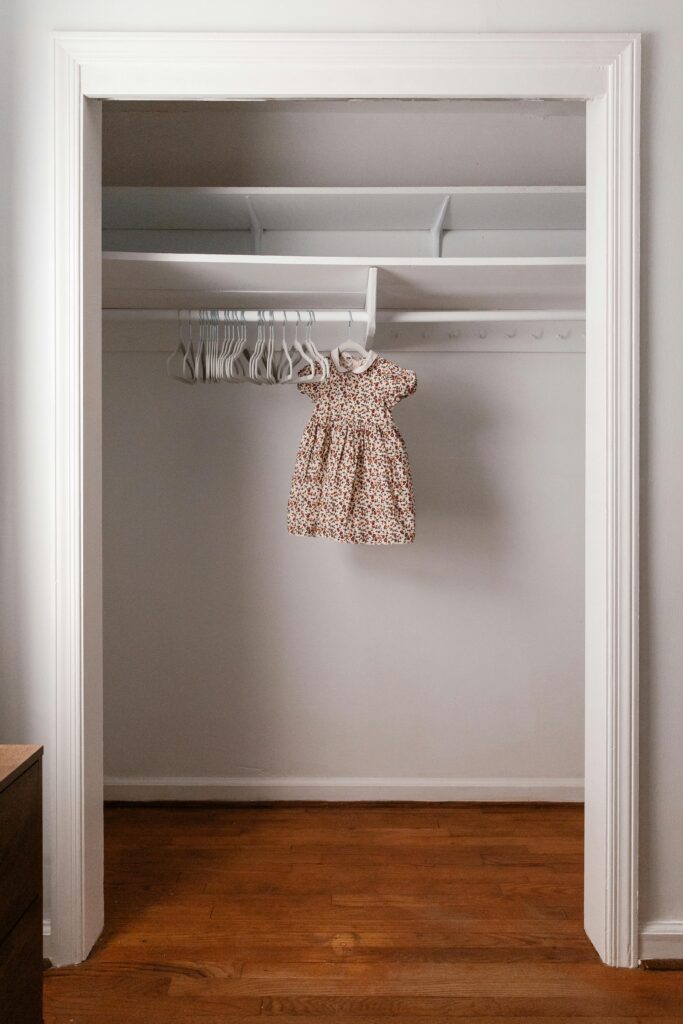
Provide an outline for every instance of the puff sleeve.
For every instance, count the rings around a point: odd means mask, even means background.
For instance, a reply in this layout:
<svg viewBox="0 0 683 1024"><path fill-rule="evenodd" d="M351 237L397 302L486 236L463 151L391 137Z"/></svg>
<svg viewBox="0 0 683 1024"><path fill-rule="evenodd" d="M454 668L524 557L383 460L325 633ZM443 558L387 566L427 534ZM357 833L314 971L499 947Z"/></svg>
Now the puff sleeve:
<svg viewBox="0 0 683 1024"><path fill-rule="evenodd" d="M417 377L414 371L392 364L387 375L385 386L385 401L388 408L393 408L399 401L415 392L417 387Z"/></svg>
<svg viewBox="0 0 683 1024"><path fill-rule="evenodd" d="M305 377L313 375L310 368L304 368L299 372L299 376L304 378L303 382L297 383L297 389L300 393L309 397L314 404L318 401L321 382L314 382L306 383Z"/></svg>

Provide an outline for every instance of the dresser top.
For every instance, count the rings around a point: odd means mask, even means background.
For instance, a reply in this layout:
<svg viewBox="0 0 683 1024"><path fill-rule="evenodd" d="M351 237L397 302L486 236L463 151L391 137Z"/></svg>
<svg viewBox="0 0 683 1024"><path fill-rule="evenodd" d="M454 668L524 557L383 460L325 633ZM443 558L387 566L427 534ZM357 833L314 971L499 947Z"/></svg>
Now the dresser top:
<svg viewBox="0 0 683 1024"><path fill-rule="evenodd" d="M42 756L43 750L42 746L14 744L10 745L0 745L0 792L8 786L19 775Z"/></svg>

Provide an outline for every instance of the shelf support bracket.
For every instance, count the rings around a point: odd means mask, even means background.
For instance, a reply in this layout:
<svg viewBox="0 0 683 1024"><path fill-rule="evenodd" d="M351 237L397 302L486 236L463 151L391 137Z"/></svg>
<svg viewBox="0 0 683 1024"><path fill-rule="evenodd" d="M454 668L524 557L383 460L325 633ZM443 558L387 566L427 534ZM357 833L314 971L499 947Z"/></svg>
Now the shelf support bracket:
<svg viewBox="0 0 683 1024"><path fill-rule="evenodd" d="M443 226L450 202L450 196L445 196L440 206L433 224L430 230L431 240L432 255L436 257L441 257L442 253L442 246Z"/></svg>
<svg viewBox="0 0 683 1024"><path fill-rule="evenodd" d="M377 295L377 267L368 267L368 273L366 291L366 302L365 306L367 317L367 322L366 345L374 338L376 327Z"/></svg>
<svg viewBox="0 0 683 1024"><path fill-rule="evenodd" d="M253 250L254 255L261 255L263 228L254 209L250 196L245 196L244 199L248 212L250 221L252 238Z"/></svg>

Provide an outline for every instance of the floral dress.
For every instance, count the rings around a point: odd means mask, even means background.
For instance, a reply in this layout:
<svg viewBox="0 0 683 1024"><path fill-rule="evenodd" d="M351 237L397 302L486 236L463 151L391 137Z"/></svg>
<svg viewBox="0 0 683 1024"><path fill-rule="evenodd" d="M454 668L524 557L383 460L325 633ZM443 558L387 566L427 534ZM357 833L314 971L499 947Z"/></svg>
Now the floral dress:
<svg viewBox="0 0 683 1024"><path fill-rule="evenodd" d="M412 542L416 533L412 482L405 444L392 419L391 410L402 398L416 391L417 380L415 374L372 352L355 367L347 354L333 350L328 379L319 383L299 383L297 388L313 400L315 410L304 430L297 456L288 504L288 532L294 535L330 538L341 542L369 544L399 544Z"/></svg>

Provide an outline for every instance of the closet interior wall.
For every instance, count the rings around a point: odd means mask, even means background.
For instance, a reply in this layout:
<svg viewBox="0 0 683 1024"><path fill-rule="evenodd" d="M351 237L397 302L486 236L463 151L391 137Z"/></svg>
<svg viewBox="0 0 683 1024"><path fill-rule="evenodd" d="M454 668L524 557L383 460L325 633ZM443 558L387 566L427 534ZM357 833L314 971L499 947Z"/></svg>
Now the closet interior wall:
<svg viewBox="0 0 683 1024"><path fill-rule="evenodd" d="M584 356L581 324L495 324L379 325L373 347L418 373L418 392L395 409L395 419L408 445L416 493L417 539L413 545L371 548L288 536L285 505L297 446L312 406L294 387L182 386L166 378L164 363L176 337L174 320L105 312L103 367L105 776L107 797L126 798L252 798L581 799L583 769ZM362 101L230 104L104 103L104 193L124 188L266 188L583 186L585 179L584 107L566 103ZM248 245L249 229L229 242L154 223L150 237L169 252L235 252ZM480 253L536 244L502 228L459 235L455 212L449 253L469 244ZM145 249L145 225L105 221L105 251ZM562 256L581 252L581 232L565 224ZM366 255L395 243L377 235L364 241ZM552 256L557 238L541 242Z"/></svg>

